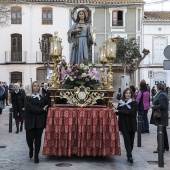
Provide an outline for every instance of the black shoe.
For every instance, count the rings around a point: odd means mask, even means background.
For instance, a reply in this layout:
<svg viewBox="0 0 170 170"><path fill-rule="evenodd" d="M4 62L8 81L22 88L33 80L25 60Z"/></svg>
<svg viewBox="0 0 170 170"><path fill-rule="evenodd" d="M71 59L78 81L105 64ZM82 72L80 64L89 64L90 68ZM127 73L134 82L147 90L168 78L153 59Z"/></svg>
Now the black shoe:
<svg viewBox="0 0 170 170"><path fill-rule="evenodd" d="M145 134L145 130L141 130L143 131L140 133Z"/></svg>
<svg viewBox="0 0 170 170"><path fill-rule="evenodd" d="M133 158L132 157L128 157L127 161L131 163L133 163Z"/></svg>
<svg viewBox="0 0 170 170"><path fill-rule="evenodd" d="M35 155L34 158L34 163L39 163L39 160L38 155Z"/></svg>
<svg viewBox="0 0 170 170"><path fill-rule="evenodd" d="M149 130L145 130L145 133L150 133L150 131Z"/></svg>
<svg viewBox="0 0 170 170"><path fill-rule="evenodd" d="M165 149L165 151L169 151L169 147L168 149Z"/></svg>
<svg viewBox="0 0 170 170"><path fill-rule="evenodd" d="M9 106L11 105L7 105L5 106Z"/></svg>
<svg viewBox="0 0 170 170"><path fill-rule="evenodd" d="M24 127L20 126L20 132L22 132L23 128Z"/></svg>
<svg viewBox="0 0 170 170"><path fill-rule="evenodd" d="M158 150L154 150L156 151L153 151L153 153L158 153Z"/></svg>
<svg viewBox="0 0 170 170"><path fill-rule="evenodd" d="M33 150L31 150L30 149L29 154L30 160L33 156Z"/></svg>
<svg viewBox="0 0 170 170"><path fill-rule="evenodd" d="M19 130L18 130L14 133L18 134L19 132Z"/></svg>

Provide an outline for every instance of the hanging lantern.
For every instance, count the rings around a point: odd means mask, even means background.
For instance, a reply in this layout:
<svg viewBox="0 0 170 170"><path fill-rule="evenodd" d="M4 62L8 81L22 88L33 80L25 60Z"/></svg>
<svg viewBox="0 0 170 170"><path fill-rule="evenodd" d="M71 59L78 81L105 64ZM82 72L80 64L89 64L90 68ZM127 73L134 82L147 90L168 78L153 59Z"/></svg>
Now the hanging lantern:
<svg viewBox="0 0 170 170"><path fill-rule="evenodd" d="M100 53L99 55L99 59L100 63L104 65L108 62L106 56L106 45L102 45L99 49Z"/></svg>
<svg viewBox="0 0 170 170"><path fill-rule="evenodd" d="M113 61L116 57L116 40L115 40L112 38L111 38L107 40L106 43L106 58L111 61Z"/></svg>
<svg viewBox="0 0 170 170"><path fill-rule="evenodd" d="M50 39L50 55L53 56L61 56L62 54L62 49L61 45L62 39L57 36L57 33L55 33L55 35L51 38Z"/></svg>

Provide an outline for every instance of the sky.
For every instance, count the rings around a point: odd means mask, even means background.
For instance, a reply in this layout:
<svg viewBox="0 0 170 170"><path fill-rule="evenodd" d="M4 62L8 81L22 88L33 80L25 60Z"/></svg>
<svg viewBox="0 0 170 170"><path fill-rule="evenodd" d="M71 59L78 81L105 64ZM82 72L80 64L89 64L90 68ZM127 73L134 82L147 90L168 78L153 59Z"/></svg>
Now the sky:
<svg viewBox="0 0 170 170"><path fill-rule="evenodd" d="M170 11L170 0L145 0L146 3L144 8L146 9L144 10L155 11Z"/></svg>

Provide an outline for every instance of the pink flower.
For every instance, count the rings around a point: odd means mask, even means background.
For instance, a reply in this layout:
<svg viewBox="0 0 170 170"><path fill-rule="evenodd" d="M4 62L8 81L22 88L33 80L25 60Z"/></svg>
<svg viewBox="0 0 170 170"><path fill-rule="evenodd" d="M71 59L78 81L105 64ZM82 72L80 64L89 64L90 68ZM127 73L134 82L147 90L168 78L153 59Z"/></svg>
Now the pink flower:
<svg viewBox="0 0 170 170"><path fill-rule="evenodd" d="M88 82L89 82L89 78L85 78L85 81Z"/></svg>
<svg viewBox="0 0 170 170"><path fill-rule="evenodd" d="M74 75L74 72L69 73L72 75Z"/></svg>
<svg viewBox="0 0 170 170"><path fill-rule="evenodd" d="M75 79L78 77L74 76L74 80Z"/></svg>
<svg viewBox="0 0 170 170"><path fill-rule="evenodd" d="M80 75L79 74L78 79L82 79L82 76Z"/></svg>

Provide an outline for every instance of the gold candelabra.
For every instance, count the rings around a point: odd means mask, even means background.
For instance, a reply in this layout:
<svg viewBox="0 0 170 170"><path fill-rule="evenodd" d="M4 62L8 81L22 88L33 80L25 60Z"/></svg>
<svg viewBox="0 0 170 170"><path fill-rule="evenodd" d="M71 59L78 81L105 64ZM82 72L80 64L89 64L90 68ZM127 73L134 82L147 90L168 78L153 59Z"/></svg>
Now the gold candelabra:
<svg viewBox="0 0 170 170"><path fill-rule="evenodd" d="M109 67L107 76L108 78L108 84L107 89L112 90L114 90L113 85L113 75L112 66L113 62L116 57L116 40L113 38L111 38L107 40L106 43L106 57L109 63Z"/></svg>
<svg viewBox="0 0 170 170"><path fill-rule="evenodd" d="M102 85L98 88L102 89L106 89L107 87L106 77L105 72L105 66L108 62L105 55L106 51L106 46L104 45L101 47L100 47L99 51L100 49L100 62L102 65L102 70L101 79Z"/></svg>
<svg viewBox="0 0 170 170"><path fill-rule="evenodd" d="M62 39L57 36L57 31L51 39L50 37L50 54L53 60L54 64L54 68L52 78L52 88L60 88L61 86L61 84L59 80L58 65L58 64L62 59L62 49L61 45Z"/></svg>

